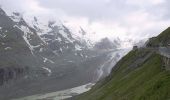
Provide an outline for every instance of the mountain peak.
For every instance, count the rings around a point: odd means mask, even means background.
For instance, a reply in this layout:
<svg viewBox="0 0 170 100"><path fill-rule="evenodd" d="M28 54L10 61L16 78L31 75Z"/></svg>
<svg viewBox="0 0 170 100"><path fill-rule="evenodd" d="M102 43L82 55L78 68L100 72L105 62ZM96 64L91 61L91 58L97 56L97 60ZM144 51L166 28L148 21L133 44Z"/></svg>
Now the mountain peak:
<svg viewBox="0 0 170 100"><path fill-rule="evenodd" d="M6 15L5 11L0 7L0 15Z"/></svg>
<svg viewBox="0 0 170 100"><path fill-rule="evenodd" d="M34 21L37 22L38 21L37 17L34 16Z"/></svg>
<svg viewBox="0 0 170 100"><path fill-rule="evenodd" d="M79 33L83 35L83 36L87 34L83 28L81 26L79 32Z"/></svg>

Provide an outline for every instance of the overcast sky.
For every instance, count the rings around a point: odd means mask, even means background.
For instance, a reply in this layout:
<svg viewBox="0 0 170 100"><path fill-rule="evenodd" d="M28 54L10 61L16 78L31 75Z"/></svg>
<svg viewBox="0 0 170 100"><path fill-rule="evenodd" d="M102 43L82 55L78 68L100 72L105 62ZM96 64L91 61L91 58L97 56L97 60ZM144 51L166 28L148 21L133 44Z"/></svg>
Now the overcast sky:
<svg viewBox="0 0 170 100"><path fill-rule="evenodd" d="M92 33L96 33L97 35L98 36L92 38L99 38L107 36L110 37L119 37L123 39L126 38L137 39L141 39L157 35L158 34L165 29L170 26L170 10L169 12L170 6L170 0L0 0L0 3L5 10L12 11L17 11L21 12L26 16L33 15L45 18L46 19L59 19L63 22L69 25L71 25L75 27L80 26L88 31Z"/></svg>

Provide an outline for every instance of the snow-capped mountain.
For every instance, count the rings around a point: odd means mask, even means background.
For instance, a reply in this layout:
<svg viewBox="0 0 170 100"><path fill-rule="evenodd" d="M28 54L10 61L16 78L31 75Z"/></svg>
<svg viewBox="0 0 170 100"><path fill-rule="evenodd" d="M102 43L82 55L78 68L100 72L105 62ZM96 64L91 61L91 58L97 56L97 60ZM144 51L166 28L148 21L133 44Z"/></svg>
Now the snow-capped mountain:
<svg viewBox="0 0 170 100"><path fill-rule="evenodd" d="M96 77L97 73L96 71L105 61L108 57L107 53L112 51L106 51L104 52L99 49L94 49L93 45L90 40L86 37L86 32L81 26L78 32L74 32L70 30L67 26L62 23L60 23L53 21L49 21L46 23L41 23L38 18L34 17L28 21L23 18L22 14L15 12L11 15L7 15L4 10L0 8L0 92L3 94L0 94L0 99L3 99L3 97L7 97L12 98L13 96L26 95L32 94L40 92L41 87L44 87L42 92L45 91L54 91L69 88L76 86L85 84L89 82L96 81ZM109 42L111 44L108 46L113 46L112 49L117 48L117 46L114 46ZM15 91L20 90L22 91L15 94ZM99 47L103 45L103 42L99 42L100 46ZM23 90L20 86L24 87L27 91ZM108 41L103 40L108 44ZM30 89L27 87L32 87ZM11 93L8 92L11 91Z"/></svg>
<svg viewBox="0 0 170 100"><path fill-rule="evenodd" d="M48 46L53 50L54 50L55 54L62 53L63 53L68 50L81 50L90 47L89 43L86 42L89 40L86 40L79 35L79 37L72 32L64 25L61 23L57 23L54 21L49 21L48 23L44 24L40 22L39 21L35 16L32 21L25 21L26 24L27 22L27 26L33 28L33 29L37 34L42 41L44 43ZM11 16L11 19L16 22L19 23L20 23L20 21L24 20L20 14L18 13L13 13L13 16ZM83 35L83 33L81 33L86 31L80 31L80 33L79 34ZM23 29L24 27L22 26L23 31L27 31L29 30ZM38 44L37 46L33 46L35 47L39 47ZM25 23L24 25L26 25ZM83 30L82 28L81 30ZM58 46L55 46L56 45Z"/></svg>
<svg viewBox="0 0 170 100"><path fill-rule="evenodd" d="M0 24L1 30L0 28L1 34L1 48L4 53L3 54L8 56L9 54L7 53L16 53L13 51L20 52L15 54L17 58L16 61L22 61L22 63L29 63L23 65L28 66L32 66L29 64L33 62L37 63L40 68L50 72L45 66L56 66L56 62L58 64L69 61L79 61L83 60L89 56L84 53L89 49L89 43L86 43L86 40L82 40L84 39L80 37L75 37L73 33L65 26L62 24L57 24L53 21L49 21L46 25L43 25L39 23L37 18L35 17L33 18L32 23L30 23L26 22L20 13L15 12L11 15L9 16L1 9L0 8L0 13L1 15L0 20ZM27 50L27 52L31 60L28 61L26 60L28 56L23 54L19 54L21 53L22 50L24 54ZM21 57L24 55L26 57ZM14 62L17 63L21 63L19 62ZM33 65L37 65L35 64L33 63ZM11 62L12 60L8 61Z"/></svg>

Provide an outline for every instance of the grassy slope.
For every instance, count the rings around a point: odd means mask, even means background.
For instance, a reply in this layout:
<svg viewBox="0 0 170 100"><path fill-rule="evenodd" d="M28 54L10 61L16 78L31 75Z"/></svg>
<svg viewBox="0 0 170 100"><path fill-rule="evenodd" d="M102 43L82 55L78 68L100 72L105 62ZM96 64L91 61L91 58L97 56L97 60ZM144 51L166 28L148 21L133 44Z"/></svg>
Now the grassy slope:
<svg viewBox="0 0 170 100"><path fill-rule="evenodd" d="M161 57L155 53L152 53L148 59L143 62L143 63L138 65L138 67L133 68L133 66L136 60L149 54L151 52L147 50L139 50L135 51L132 51L121 60L118 63L113 70L111 75L104 80L100 82L92 88L92 90L79 96L73 99L80 100L170 100L170 72L161 69Z"/></svg>

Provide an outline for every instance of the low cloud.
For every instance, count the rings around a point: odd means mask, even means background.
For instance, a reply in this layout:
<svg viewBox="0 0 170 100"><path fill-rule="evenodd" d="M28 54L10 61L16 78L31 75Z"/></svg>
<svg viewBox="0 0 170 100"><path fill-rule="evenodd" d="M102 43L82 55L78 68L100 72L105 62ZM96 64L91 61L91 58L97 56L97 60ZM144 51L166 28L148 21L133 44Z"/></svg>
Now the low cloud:
<svg viewBox="0 0 170 100"><path fill-rule="evenodd" d="M158 34L165 29L170 26L170 11L169 13L170 6L169 8L170 1L166 0L14 0L0 0L0 5L1 3L2 7L9 11L9 12L15 10L24 13L25 16L35 15L36 16L42 17L47 20L52 19L59 19L67 24L76 28L77 27L81 26L85 29L90 33L96 33L97 36L91 38L98 39L108 36L106 37L119 37L123 39L128 38L133 39L137 39L137 40L154 36Z"/></svg>

